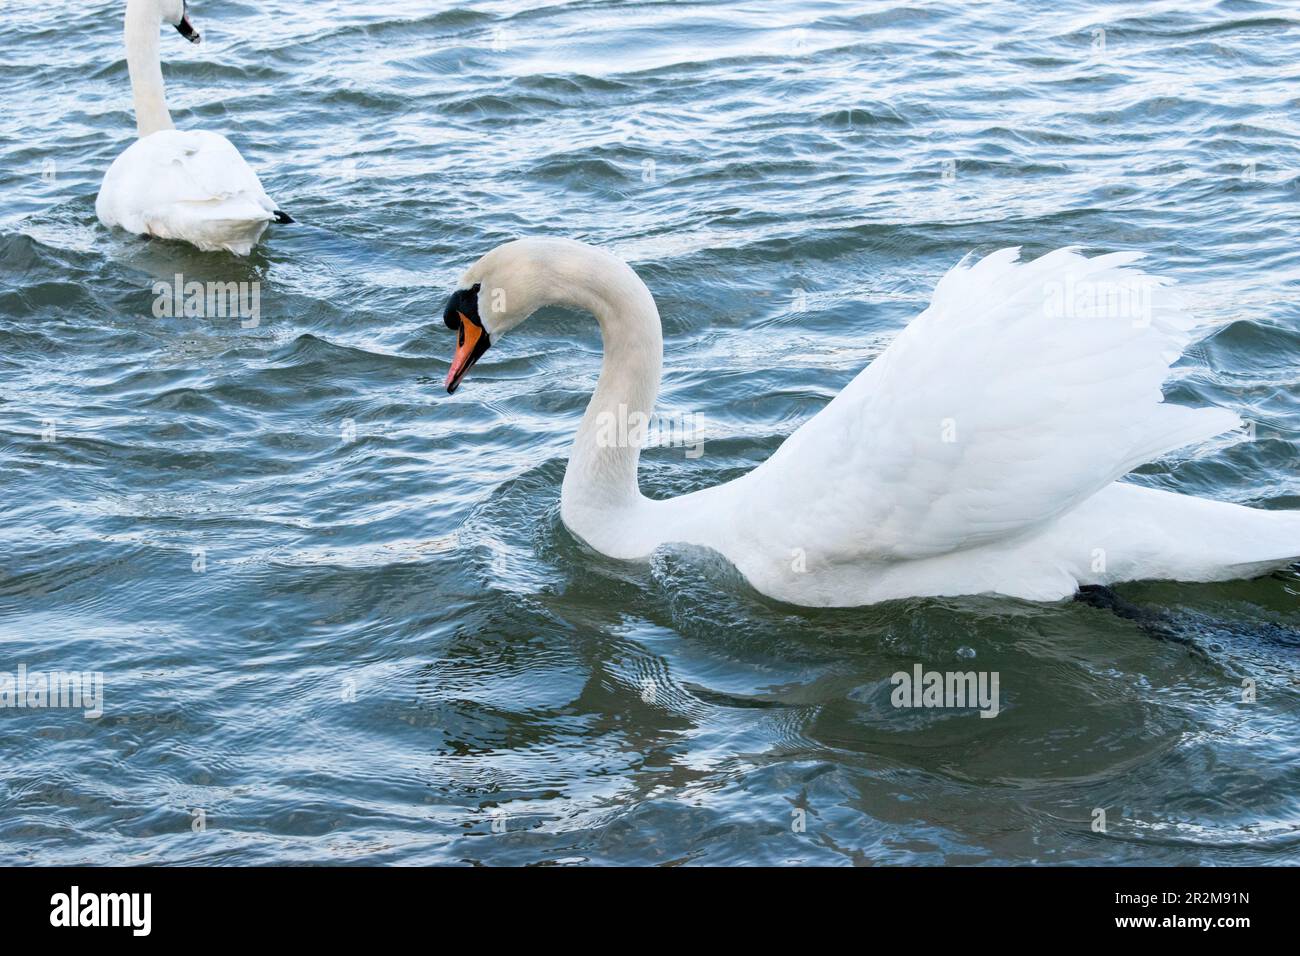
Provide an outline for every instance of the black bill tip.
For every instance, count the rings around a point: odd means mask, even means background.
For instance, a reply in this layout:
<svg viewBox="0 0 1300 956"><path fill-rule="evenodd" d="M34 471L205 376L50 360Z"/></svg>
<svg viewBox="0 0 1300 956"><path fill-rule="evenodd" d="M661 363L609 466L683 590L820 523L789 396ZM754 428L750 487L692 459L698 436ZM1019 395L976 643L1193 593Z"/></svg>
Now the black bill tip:
<svg viewBox="0 0 1300 956"><path fill-rule="evenodd" d="M176 26L177 31L186 39L193 43L200 43L202 38L200 33L197 31L189 20L187 15L184 15Z"/></svg>

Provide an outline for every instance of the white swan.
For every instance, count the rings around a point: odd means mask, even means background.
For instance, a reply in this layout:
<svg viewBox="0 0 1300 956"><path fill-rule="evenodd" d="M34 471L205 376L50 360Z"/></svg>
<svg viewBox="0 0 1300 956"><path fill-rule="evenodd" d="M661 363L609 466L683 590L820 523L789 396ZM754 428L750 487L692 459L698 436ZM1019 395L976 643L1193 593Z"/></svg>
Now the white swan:
<svg viewBox="0 0 1300 956"><path fill-rule="evenodd" d="M649 500L637 488L638 446L616 440L652 411L660 379L662 340L658 311L648 289L625 263L604 251L566 239L525 239L499 246L467 270L443 317L460 339L446 382L449 393L489 346L543 305L565 305L594 313L603 334L604 356L598 384L577 432L562 487L560 516L572 533L599 552L620 559L645 559L660 544L704 545L724 555L759 592L780 600L807 606L851 606L904 597L996 593L1034 600L1062 600L1082 585L1140 579L1219 580L1260 575L1300 556L1300 512L1265 511L1117 482L1130 469L1181 446L1220 434L1240 424L1230 411L1163 404L1161 384L1190 337L1192 325L1161 291L1163 283L1128 267L1141 254L1117 253L1088 259L1067 248L1021 264L1017 248L1001 250L972 265L960 262L937 285L930 306L828 405L789 436L769 459L740 479L668 500ZM1136 308L1113 307L1117 292L1134 298Z"/></svg>
<svg viewBox="0 0 1300 956"><path fill-rule="evenodd" d="M225 250L246 256L270 222L294 221L267 196L257 176L227 138L209 131L175 131L166 105L159 55L159 27L164 21L175 26L186 39L196 43L202 39L187 17L185 0L128 0L125 19L125 40L139 139L115 159L106 173L96 203L96 214L105 227L121 227L138 235L183 240L205 251Z"/></svg>

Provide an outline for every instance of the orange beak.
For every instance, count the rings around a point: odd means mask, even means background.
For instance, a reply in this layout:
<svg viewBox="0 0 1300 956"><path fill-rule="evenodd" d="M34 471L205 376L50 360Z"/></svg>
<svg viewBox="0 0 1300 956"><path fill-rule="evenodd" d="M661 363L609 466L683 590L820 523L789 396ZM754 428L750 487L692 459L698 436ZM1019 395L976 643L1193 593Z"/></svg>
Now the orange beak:
<svg viewBox="0 0 1300 956"><path fill-rule="evenodd" d="M448 394L454 393L461 379L488 347L490 343L489 337L482 327L470 321L462 312L458 312L460 319L458 334L458 344L445 382Z"/></svg>

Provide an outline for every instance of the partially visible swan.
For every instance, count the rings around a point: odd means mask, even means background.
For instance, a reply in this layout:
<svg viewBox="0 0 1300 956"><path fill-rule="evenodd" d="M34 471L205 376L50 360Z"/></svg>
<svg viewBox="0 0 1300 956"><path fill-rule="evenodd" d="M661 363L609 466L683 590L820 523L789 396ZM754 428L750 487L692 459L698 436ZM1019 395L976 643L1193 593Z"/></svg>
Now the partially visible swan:
<svg viewBox="0 0 1300 956"><path fill-rule="evenodd" d="M162 21L173 25L187 39L197 44L202 39L188 19L185 0L126 0L125 37L139 139L118 156L107 171L96 202L96 215L105 226L119 226L138 235L186 241L205 251L225 250L246 256L270 222L293 222L267 195L258 178L227 138L211 131L175 131L166 105L159 56L159 29Z"/></svg>
<svg viewBox="0 0 1300 956"><path fill-rule="evenodd" d="M1300 556L1300 512L1261 510L1117 482L1131 469L1173 449L1226 432L1240 423L1226 410L1165 404L1160 389L1170 366L1190 340L1193 324L1162 294L1162 283L1129 267L1141 254L1116 253L1088 259L1067 248L1021 263L1018 249L1003 249L969 266L964 259L938 282L930 305L826 407L790 435L768 460L737 480L669 500L649 500L637 488L638 446L613 439L637 432L609 425L651 413L660 381L663 336L653 297L631 268L610 253L567 239L523 239L497 247L468 269L446 307L444 320L460 339L445 385L450 393L487 349L541 306L559 304L595 313L605 350L599 381L576 435L562 487L560 516L571 532L599 552L620 559L645 559L661 544L703 545L722 553L763 595L804 606L851 606L904 597L995 593L1042 601L1067 598L1079 587L1139 579L1211 581L1260 575ZM1114 289L1147 290L1149 309L1090 309L1088 295L1106 296Z"/></svg>

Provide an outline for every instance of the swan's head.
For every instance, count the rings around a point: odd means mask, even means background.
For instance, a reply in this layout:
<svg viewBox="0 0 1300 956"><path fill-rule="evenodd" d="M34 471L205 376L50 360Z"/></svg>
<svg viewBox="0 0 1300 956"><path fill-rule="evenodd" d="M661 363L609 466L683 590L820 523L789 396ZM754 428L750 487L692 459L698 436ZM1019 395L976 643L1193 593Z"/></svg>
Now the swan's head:
<svg viewBox="0 0 1300 956"><path fill-rule="evenodd" d="M446 327L458 333L457 347L446 381L447 393L454 393L464 375L496 340L521 323L540 307L555 302L556 240L522 239L501 245L484 256L465 272L443 311Z"/></svg>
<svg viewBox="0 0 1300 956"><path fill-rule="evenodd" d="M159 0L160 15L163 22L173 25L183 37L193 43L201 43L201 34L194 28L187 15L187 5L186 0Z"/></svg>
<svg viewBox="0 0 1300 956"><path fill-rule="evenodd" d="M458 288L449 299L444 311L444 324L458 335L457 346L445 383L448 394L454 393L463 377L478 359L491 346L491 337L481 316L479 304L481 285L477 283L467 288Z"/></svg>

